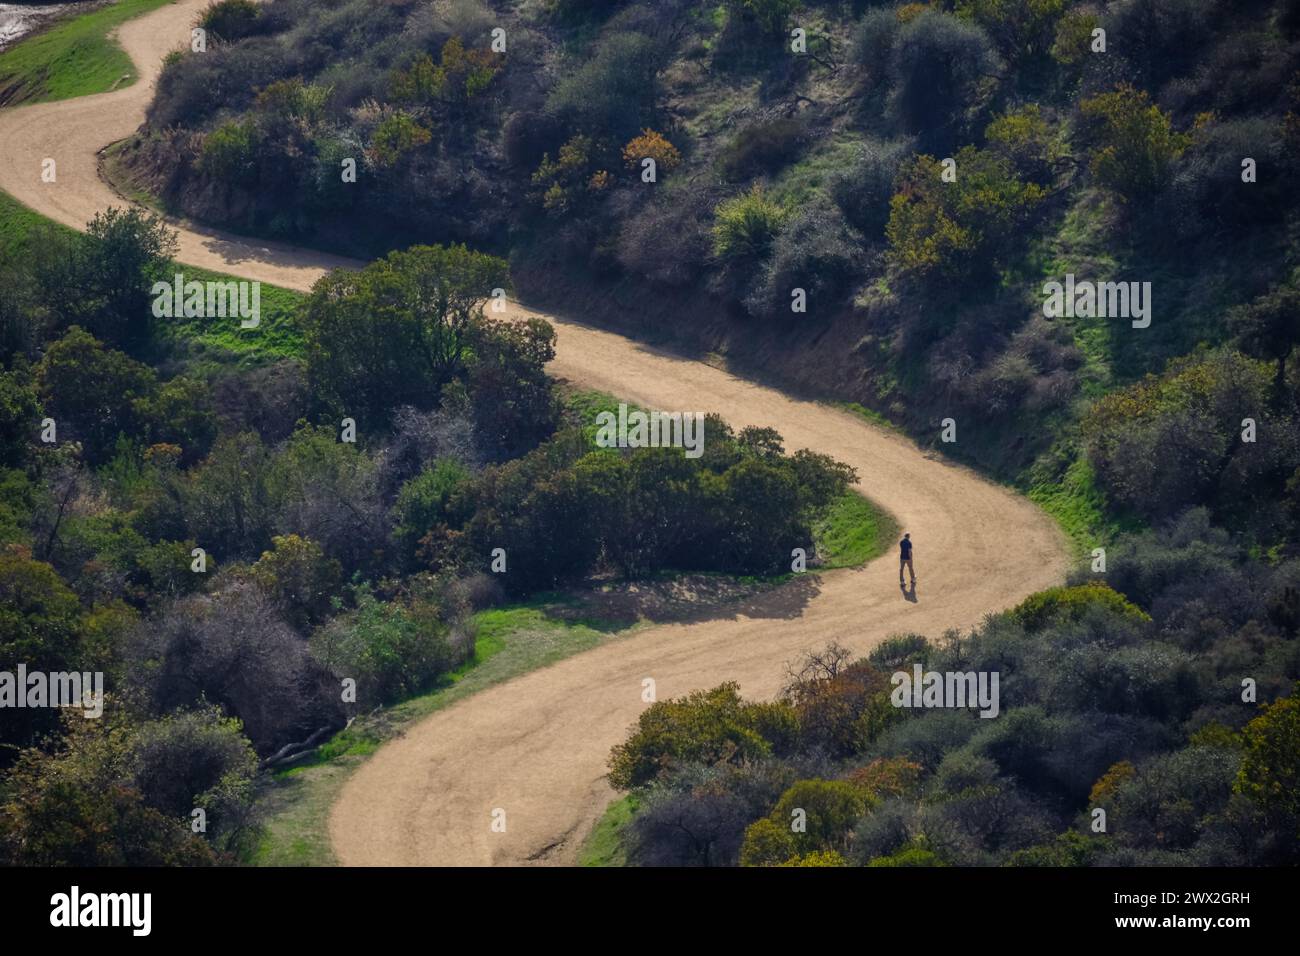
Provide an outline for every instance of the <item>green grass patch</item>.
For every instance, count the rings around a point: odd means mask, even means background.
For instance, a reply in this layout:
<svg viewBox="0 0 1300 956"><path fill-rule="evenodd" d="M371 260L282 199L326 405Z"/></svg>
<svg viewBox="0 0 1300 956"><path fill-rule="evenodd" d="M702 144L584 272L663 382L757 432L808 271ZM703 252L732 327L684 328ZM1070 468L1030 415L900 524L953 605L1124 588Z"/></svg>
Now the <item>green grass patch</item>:
<svg viewBox="0 0 1300 956"><path fill-rule="evenodd" d="M49 28L24 39L0 54L0 101L5 105L60 100L109 91L135 82L137 74L128 54L107 34L122 22L161 6L170 0L120 0L59 22Z"/></svg>
<svg viewBox="0 0 1300 956"><path fill-rule="evenodd" d="M857 402L843 401L829 403L834 407L843 410L875 426L902 434L902 430L884 415Z"/></svg>
<svg viewBox="0 0 1300 956"><path fill-rule="evenodd" d="M52 225L51 221L23 205L4 192L0 192L0 261L21 261L30 250L32 238L42 225Z"/></svg>
<svg viewBox="0 0 1300 956"><path fill-rule="evenodd" d="M625 829L631 822L638 808L638 802L635 794L628 794L609 805L579 850L578 865L585 867L615 867L628 865L623 836Z"/></svg>
<svg viewBox="0 0 1300 956"><path fill-rule="evenodd" d="M1122 534L1140 529L1141 523L1135 519L1116 516L1108 510L1105 494L1097 484L1095 472L1084 454L1080 453L1056 479L1041 478L1034 480L1027 489L1027 496L1055 519L1070 541L1077 558L1088 557L1094 548L1107 546Z"/></svg>
<svg viewBox="0 0 1300 956"><path fill-rule="evenodd" d="M158 321L157 330L158 342L168 348L183 353L192 365L256 365L285 358L296 358L302 355L303 341L295 313L305 294L263 283L260 292L260 325L254 329L242 329L238 318L177 317ZM0 191L0 260L17 261L29 253L41 227L49 227L57 232L70 233L75 231L48 219ZM174 267L185 276L185 281L238 281L239 277L178 264Z"/></svg>
<svg viewBox="0 0 1300 956"><path fill-rule="evenodd" d="M900 529L893 517L859 494L850 492L841 496L831 503L826 513L813 527L815 545L824 569L830 569L859 566L886 552Z"/></svg>
<svg viewBox="0 0 1300 956"><path fill-rule="evenodd" d="M305 296L299 292L262 283L260 290L260 324L254 329L242 329L238 317L177 317L159 320L159 340L187 352L190 358L201 363L208 360L223 364L255 365L284 358L301 358L304 342L296 317L298 306ZM238 278L190 266L176 265L186 281L221 282Z"/></svg>

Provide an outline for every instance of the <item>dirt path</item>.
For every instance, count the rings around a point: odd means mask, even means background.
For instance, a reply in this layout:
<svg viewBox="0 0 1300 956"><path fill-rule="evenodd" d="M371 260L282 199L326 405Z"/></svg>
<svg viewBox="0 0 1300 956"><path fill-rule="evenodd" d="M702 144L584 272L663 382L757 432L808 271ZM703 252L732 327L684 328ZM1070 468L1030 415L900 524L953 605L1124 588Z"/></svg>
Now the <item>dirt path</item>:
<svg viewBox="0 0 1300 956"><path fill-rule="evenodd" d="M833 639L862 652L894 632L937 634L950 627L967 627L1062 578L1067 565L1065 543L1052 521L1032 504L960 467L932 458L904 439L824 406L794 400L709 366L658 352L616 335L554 319L559 339L553 373L661 410L718 411L735 426L768 425L781 431L788 449L806 447L832 454L859 469L863 490L894 514L916 542L917 601L904 600L896 584L893 552L861 569L823 575L809 604L773 614L658 627L497 686L431 716L375 754L351 777L330 817L330 837L340 861L348 865L570 863L582 838L612 796L603 776L609 748L622 740L642 709L642 679L654 678L660 700L735 679L747 696L770 696L779 688L786 660ZM95 152L139 126L164 52L186 42L191 21L207 0L185 0L122 26L120 39L139 67L142 81L120 92L0 112L0 187L50 218L79 228L99 210L121 202L96 176ZM184 227L179 258L184 262L298 289L306 289L323 270L347 262L326 255ZM58 183L40 183L40 163L45 156L58 160ZM492 831L492 813L505 810L506 833Z"/></svg>

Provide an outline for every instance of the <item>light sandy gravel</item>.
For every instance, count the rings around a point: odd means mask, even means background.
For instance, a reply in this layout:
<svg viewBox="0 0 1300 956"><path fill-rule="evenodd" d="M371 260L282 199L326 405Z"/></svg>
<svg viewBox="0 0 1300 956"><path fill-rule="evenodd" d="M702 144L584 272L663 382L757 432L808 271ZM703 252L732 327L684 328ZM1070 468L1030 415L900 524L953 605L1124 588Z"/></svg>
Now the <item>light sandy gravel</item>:
<svg viewBox="0 0 1300 956"><path fill-rule="evenodd" d="M604 778L606 758L643 711L642 679L654 678L660 700L735 679L750 698L776 694L788 661L831 640L864 652L892 633L915 632L937 637L947 627L969 627L1035 591L1061 582L1067 567L1065 542L1052 521L1032 504L964 469L922 452L909 441L836 410L790 398L717 369L646 347L615 335L549 316L559 335L552 373L658 409L719 412L735 426L768 425L782 432L788 450L805 447L831 454L859 469L862 490L894 514L916 543L917 602L906 601L898 589L894 551L861 569L829 573L812 580L814 595L806 604L791 593L777 594L734 618L656 627L496 686L432 715L376 752L347 782L329 820L330 836L338 858L347 865L568 863L613 794ZM50 218L80 228L97 211L122 202L97 178L95 152L132 132L141 122L164 53L187 42L190 25L207 0L184 0L120 27L120 39L140 69L141 83L109 94L0 112L0 187ZM350 263L340 258L180 224L182 262L304 290L326 269ZM45 156L58 160L58 183L40 183L40 163ZM506 811L506 833L491 832L492 812Z"/></svg>

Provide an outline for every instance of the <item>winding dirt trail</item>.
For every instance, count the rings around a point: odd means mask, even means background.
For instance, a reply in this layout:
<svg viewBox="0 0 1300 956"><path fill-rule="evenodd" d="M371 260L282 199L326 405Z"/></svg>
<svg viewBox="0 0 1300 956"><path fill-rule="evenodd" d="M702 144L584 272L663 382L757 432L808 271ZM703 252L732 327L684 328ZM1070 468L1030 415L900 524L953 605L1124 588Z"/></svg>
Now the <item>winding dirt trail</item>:
<svg viewBox="0 0 1300 956"><path fill-rule="evenodd" d="M937 634L950 627L966 627L1063 578L1067 564L1065 541L1049 518L1030 503L962 468L925 454L908 441L839 411L794 399L702 364L665 354L615 335L549 316L559 334L554 374L658 409L718 411L735 426L772 425L784 436L788 450L805 447L831 454L857 468L864 491L894 514L916 543L917 601L906 600L895 585L896 558L892 552L863 568L804 579L815 594L806 603L779 595L735 617L656 627L493 687L427 718L362 764L345 786L329 820L331 841L341 862L350 865L571 863L582 837L613 795L604 779L606 757L642 712L642 679L654 678L659 700L734 679L748 697L768 697L778 691L787 661L832 639L863 652L894 632ZM123 203L96 174L96 151L132 133L141 122L165 53L186 43L192 21L208 0L182 0L120 27L120 40L137 64L142 79L127 89L80 99L0 111L0 188L52 219L80 229L99 210ZM340 258L180 224L180 261L297 289L307 289L325 269L354 264ZM57 183L41 183L41 161L57 160ZM506 833L492 832L492 813L505 810Z"/></svg>

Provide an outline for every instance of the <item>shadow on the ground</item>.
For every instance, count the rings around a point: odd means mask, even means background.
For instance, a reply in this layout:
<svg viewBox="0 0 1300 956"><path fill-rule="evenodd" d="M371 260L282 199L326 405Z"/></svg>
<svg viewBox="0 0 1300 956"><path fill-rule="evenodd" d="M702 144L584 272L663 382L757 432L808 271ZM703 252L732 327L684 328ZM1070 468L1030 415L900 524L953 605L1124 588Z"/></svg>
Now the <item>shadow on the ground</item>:
<svg viewBox="0 0 1300 956"><path fill-rule="evenodd" d="M820 579L815 573L809 573L778 582L756 582L711 575L680 575L670 579L630 582L592 582L588 588L567 593L564 601L546 606L546 615L555 619L584 624L597 630L615 632L643 623L689 623L742 617L772 619L794 619L800 617L820 591Z"/></svg>

